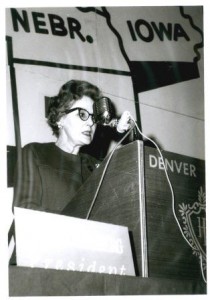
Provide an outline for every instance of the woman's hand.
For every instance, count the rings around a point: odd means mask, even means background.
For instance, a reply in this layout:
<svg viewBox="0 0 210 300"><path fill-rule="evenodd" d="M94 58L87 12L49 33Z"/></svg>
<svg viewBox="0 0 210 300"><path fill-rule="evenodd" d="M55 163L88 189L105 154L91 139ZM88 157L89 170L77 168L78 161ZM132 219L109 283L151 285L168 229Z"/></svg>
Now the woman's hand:
<svg viewBox="0 0 210 300"><path fill-rule="evenodd" d="M119 120L116 128L119 133L123 133L131 128L131 115L129 111L124 111Z"/></svg>

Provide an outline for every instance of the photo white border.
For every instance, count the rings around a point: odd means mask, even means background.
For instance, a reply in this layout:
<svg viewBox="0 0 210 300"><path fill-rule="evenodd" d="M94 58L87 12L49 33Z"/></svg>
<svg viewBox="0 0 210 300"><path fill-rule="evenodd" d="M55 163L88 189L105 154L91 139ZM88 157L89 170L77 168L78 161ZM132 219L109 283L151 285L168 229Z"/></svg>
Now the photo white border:
<svg viewBox="0 0 210 300"><path fill-rule="evenodd" d="M209 140L209 130L210 126L209 121L210 102L209 87L210 83L208 66L210 66L210 47L209 49L210 29L210 4L208 0L199 1L195 0L186 0L178 1L172 0L168 1L156 0L151 1L149 0L131 0L124 2L121 0L63 0L56 1L48 0L2 0L0 3L0 20L1 24L0 29L0 39L1 49L0 62L1 68L0 75L1 89L0 87L1 110L2 112L0 125L1 131L0 154L0 197L1 201L0 218L0 299L9 299L14 297L8 297L8 265L7 258L8 254L7 243L7 235L8 231L7 224L7 217L8 209L6 199L7 178L6 163L6 149L7 141L6 112L6 51L4 46L5 44L5 8L16 7L56 7L101 6L187 6L200 5L204 7L204 60L205 66L204 70L205 94L205 140L206 162L206 183L207 205L207 214L209 214L208 198L210 193L210 184L209 180L210 176L209 165L209 155L210 151ZM208 297L208 293L207 295L199 295L159 296L132 296L133 299L158 299L182 299L191 299L199 297L200 300ZM41 299L67 299L67 297L41 297ZM121 296L117 296L117 299L130 299L131 297ZM85 297L72 296L69 298L79 300ZM207 233L209 230L209 219L207 216ZM207 250L209 249L209 239L207 235ZM108 299L116 299L116 296L109 296ZM104 299L104 296L97 296L97 299ZM40 299L40 297L33 297L33 300ZM15 299L23 299L23 297L15 297ZM88 296L85 299L92 299L92 297ZM207 258L209 257L209 251L207 251ZM30 298L24 296L24 300ZM209 290L207 284L207 291Z"/></svg>

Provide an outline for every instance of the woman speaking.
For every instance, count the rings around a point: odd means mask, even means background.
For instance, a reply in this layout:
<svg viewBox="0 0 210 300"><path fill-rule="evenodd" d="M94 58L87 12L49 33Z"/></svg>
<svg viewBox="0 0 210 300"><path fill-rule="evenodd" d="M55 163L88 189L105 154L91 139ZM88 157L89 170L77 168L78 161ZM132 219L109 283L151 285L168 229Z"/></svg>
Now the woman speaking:
<svg viewBox="0 0 210 300"><path fill-rule="evenodd" d="M48 110L47 120L49 125L52 129L53 133L57 138L56 142L46 143L31 143L23 147L21 156L15 178L13 207L15 206L43 211L55 213L61 213L80 187L92 172L98 165L99 161L90 155L79 152L82 146L88 145L92 142L97 125L94 118L93 109L93 105L102 95L99 89L95 86L85 81L71 80L64 84L61 88L57 96L51 98ZM124 116L121 122L121 132L126 131L129 127L128 118Z"/></svg>

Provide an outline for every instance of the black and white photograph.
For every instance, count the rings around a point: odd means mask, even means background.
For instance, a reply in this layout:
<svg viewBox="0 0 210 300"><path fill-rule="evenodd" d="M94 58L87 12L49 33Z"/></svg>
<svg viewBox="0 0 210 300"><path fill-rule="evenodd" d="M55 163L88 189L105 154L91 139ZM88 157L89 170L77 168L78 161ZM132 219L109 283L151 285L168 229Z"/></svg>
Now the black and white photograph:
<svg viewBox="0 0 210 300"><path fill-rule="evenodd" d="M204 47L206 7L201 3L186 1L172 5L149 4L139 1L119 5L116 1L111 4L102 3L76 5L53 3L45 5L19 5L18 1L4 7L5 21L4 45L6 121L5 156L5 183L3 213L6 217L3 228L7 239L5 264L7 269L8 297L89 296L207 296L207 223L206 198L207 186L205 108L206 96L205 61L208 54Z"/></svg>

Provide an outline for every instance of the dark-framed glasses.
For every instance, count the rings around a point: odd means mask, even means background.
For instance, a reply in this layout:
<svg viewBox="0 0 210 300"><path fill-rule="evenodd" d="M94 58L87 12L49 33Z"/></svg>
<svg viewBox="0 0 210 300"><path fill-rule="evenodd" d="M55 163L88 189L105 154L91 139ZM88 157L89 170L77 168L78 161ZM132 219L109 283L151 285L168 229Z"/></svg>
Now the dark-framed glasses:
<svg viewBox="0 0 210 300"><path fill-rule="evenodd" d="M78 110L79 112L79 116L81 120L86 121L88 120L91 115L91 118L93 122L94 123L95 123L95 119L94 114L90 114L86 109L77 107L78 108L69 109L64 112L67 114L68 114L74 111Z"/></svg>

